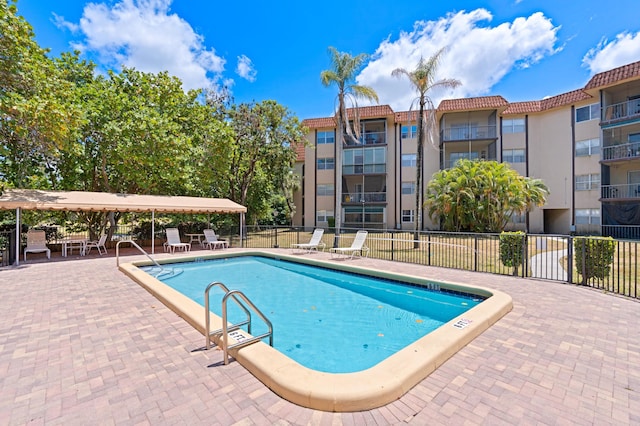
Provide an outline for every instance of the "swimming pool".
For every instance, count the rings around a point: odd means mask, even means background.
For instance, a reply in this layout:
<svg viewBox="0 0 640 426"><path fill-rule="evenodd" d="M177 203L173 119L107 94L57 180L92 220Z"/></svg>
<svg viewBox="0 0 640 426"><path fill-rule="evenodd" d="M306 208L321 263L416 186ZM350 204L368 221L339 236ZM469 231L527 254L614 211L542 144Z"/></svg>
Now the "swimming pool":
<svg viewBox="0 0 640 426"><path fill-rule="evenodd" d="M504 293L468 285L449 283L439 283L439 288L474 295L485 300L461 314L456 315L438 328L404 347L371 367L361 371L345 373L331 373L309 368L262 342L234 350L231 354L236 360L281 397L303 406L328 411L355 411L378 407L397 399L422 380L451 356L511 310L512 305L511 298ZM120 269L144 287L198 330L204 334L204 308L200 304L145 273L138 267L149 263L147 261L120 265ZM256 256L278 259L358 274L428 286L433 284L427 279L408 275L394 274L374 269L365 269L354 266L354 262L321 261L322 256L287 256L282 252L233 250L223 253L199 256L206 259L225 258L232 260L239 257ZM194 260L196 255L183 258L165 259L172 263L177 261ZM344 353L336 344L331 353L344 357ZM212 315L217 322L211 328L218 328L221 323L220 318ZM347 336L354 331L347 325L343 329ZM300 327L297 332L303 334L307 331ZM273 341L278 340L277 330Z"/></svg>
<svg viewBox="0 0 640 426"><path fill-rule="evenodd" d="M344 373L361 371L371 367L484 300L484 296L440 291L438 283L431 283L430 288L411 286L395 281L259 256L249 256L229 259L214 259L202 262L191 262L174 265L182 270L181 274L160 280L204 306L203 291L211 281L223 282L229 289L242 291L273 323L275 348L301 364L314 370L335 373ZM210 295L210 309L218 315L222 315L222 290ZM246 317L236 304L229 304L229 318L232 323L238 323ZM252 335L262 335L268 328L259 321L254 321Z"/></svg>

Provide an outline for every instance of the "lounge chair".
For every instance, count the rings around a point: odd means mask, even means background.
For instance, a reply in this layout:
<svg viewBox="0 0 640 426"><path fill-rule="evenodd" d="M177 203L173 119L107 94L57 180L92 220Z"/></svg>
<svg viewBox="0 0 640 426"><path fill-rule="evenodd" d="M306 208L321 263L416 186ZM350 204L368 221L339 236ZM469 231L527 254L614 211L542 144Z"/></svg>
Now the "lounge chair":
<svg viewBox="0 0 640 426"><path fill-rule="evenodd" d="M217 236L214 231L215 230L209 229L204 229L203 231L204 235L204 239L201 243L203 247L208 247L209 249L222 248L228 248L228 242L225 240L219 240Z"/></svg>
<svg viewBox="0 0 640 426"><path fill-rule="evenodd" d="M24 250L24 260L26 263L26 257L27 253L40 253L45 252L48 259L50 259L51 252L46 243L46 236L45 231L41 230L29 230L27 233L27 245Z"/></svg>
<svg viewBox="0 0 640 426"><path fill-rule="evenodd" d="M350 253L351 260L358 252L362 257L364 252L366 257L369 253L369 248L364 244L367 237L368 232L362 230L357 232L355 237L350 247L335 248L331 248L330 251L332 254L332 259L334 254L343 255L348 256Z"/></svg>
<svg viewBox="0 0 640 426"><path fill-rule="evenodd" d="M164 245L165 251L170 251L168 252L175 253L175 248L186 251L190 251L191 247L191 243L185 243L181 242L179 231L177 228L169 228L165 229L167 240Z"/></svg>
<svg viewBox="0 0 640 426"><path fill-rule="evenodd" d="M86 254L90 253L91 248L96 248L98 251L100 255L108 253L105 245L107 237L107 235L106 234L102 234L98 241L88 241L86 245ZM102 250L104 250L104 253L102 253Z"/></svg>
<svg viewBox="0 0 640 426"><path fill-rule="evenodd" d="M309 242L307 243L299 243L290 245L293 251L297 250L296 249L305 251L311 253L314 249L316 252L320 246L324 252L326 245L322 240L324 229L317 228L319 229L315 229Z"/></svg>

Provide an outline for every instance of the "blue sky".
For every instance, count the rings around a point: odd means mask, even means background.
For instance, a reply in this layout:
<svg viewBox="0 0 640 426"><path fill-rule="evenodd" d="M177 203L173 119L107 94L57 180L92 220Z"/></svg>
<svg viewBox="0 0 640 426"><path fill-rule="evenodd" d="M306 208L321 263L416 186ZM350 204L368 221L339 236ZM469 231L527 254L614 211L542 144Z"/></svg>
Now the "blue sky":
<svg viewBox="0 0 640 426"><path fill-rule="evenodd" d="M328 116L333 112L336 89L322 87L319 76L321 71L330 67L329 46L354 54L366 53L372 56L357 78L358 83L371 86L378 92L381 104L389 104L395 111L408 110L415 96L407 82L389 75L394 68L413 69L421 56L427 58L440 48L447 48L439 67L439 78L457 78L463 84L454 91L431 94L436 106L442 98L501 95L509 101L538 100L582 87L594 73L640 60L640 3L636 0L618 0L611 2L584 0L577 2L559 0L423 1L328 0L321 2L289 1L216 2L209 0L97 0L93 3L82 0L17 0L18 11L33 27L39 45L51 49L51 56L75 49L98 64L100 70L112 69L119 70L122 64L147 72L167 71L181 78L187 88L228 86L237 103L273 99L287 107L301 119Z"/></svg>

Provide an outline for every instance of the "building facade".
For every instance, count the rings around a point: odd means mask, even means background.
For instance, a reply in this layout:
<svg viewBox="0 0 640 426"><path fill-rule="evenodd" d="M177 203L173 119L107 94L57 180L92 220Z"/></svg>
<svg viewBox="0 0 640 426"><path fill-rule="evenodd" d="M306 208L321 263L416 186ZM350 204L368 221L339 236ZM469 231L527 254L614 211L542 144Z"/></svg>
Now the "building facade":
<svg viewBox="0 0 640 426"><path fill-rule="evenodd" d="M435 172L452 167L461 158L507 162L522 175L542 179L550 190L546 204L525 215L512 217L509 227L534 233L581 234L600 234L626 238L640 238L640 61L595 75L583 88L541 100L511 103L499 96L443 100L433 112L437 125L424 148L423 179L425 186ZM423 229L436 230L440 227L415 206L417 146L415 112L395 112L387 105L362 107L358 109L360 138L358 143L337 146L338 137L335 117L307 119L303 122L309 130L306 147L299 147L296 171L302 178L301 189L295 195L296 212L293 225L311 228L331 226L337 213L341 227L379 229L414 229L418 215L422 215ZM356 111L351 108L348 112L352 118ZM341 169L336 174L337 163L341 163Z"/></svg>

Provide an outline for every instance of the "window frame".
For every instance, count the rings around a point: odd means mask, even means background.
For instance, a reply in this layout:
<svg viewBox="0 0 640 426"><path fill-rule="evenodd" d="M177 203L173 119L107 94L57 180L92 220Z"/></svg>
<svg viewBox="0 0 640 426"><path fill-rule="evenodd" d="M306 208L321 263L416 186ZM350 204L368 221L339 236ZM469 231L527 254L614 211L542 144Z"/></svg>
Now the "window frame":
<svg viewBox="0 0 640 426"><path fill-rule="evenodd" d="M401 222L404 223L414 223L415 217L415 211L412 209L407 209L406 211L404 208L401 212Z"/></svg>
<svg viewBox="0 0 640 426"><path fill-rule="evenodd" d="M575 108L575 122L578 123L582 122L589 121L600 118L600 103L591 103L593 104L586 105L582 107ZM585 110L588 109L589 118L585 118L581 117L579 118L579 112Z"/></svg>
<svg viewBox="0 0 640 426"><path fill-rule="evenodd" d="M600 137L576 141L575 145L575 157L586 157L594 155L599 155L601 151ZM582 147L579 147L579 144L583 144L587 145L586 148ZM598 144L594 144L595 141Z"/></svg>
<svg viewBox="0 0 640 426"><path fill-rule="evenodd" d="M317 170L335 170L335 158L331 157L325 157L321 158L317 158ZM327 167L330 162L331 166L332 167Z"/></svg>
<svg viewBox="0 0 640 426"><path fill-rule="evenodd" d="M417 153L403 153L405 154L401 154L401 167L417 167ZM407 162L404 157L411 157L411 159Z"/></svg>
<svg viewBox="0 0 640 426"><path fill-rule="evenodd" d="M316 143L317 145L328 144L334 144L335 142L335 136L334 131L318 131L317 134L316 139ZM331 137L329 142L327 136L329 133Z"/></svg>

